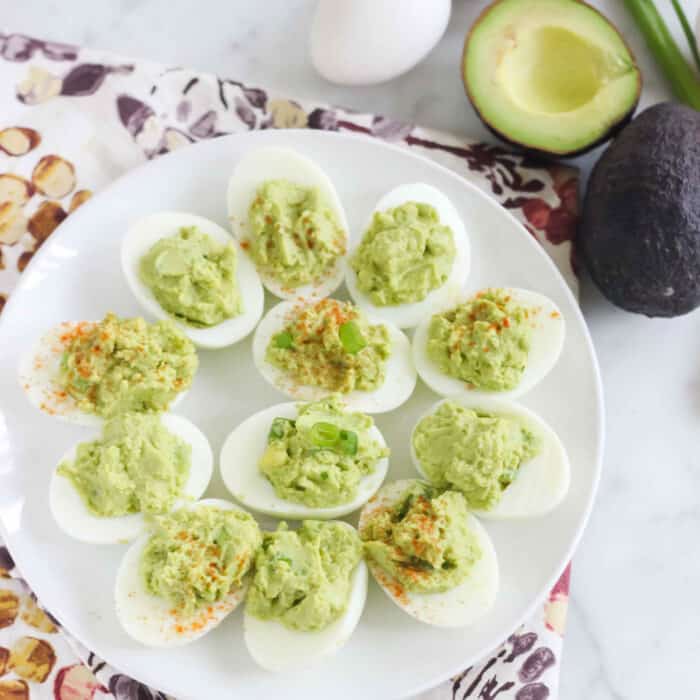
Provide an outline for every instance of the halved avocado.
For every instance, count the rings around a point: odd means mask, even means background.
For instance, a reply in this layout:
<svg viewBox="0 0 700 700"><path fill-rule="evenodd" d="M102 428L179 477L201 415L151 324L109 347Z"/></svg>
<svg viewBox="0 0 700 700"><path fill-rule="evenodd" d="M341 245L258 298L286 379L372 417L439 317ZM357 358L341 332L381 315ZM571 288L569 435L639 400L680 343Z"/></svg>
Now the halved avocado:
<svg viewBox="0 0 700 700"><path fill-rule="evenodd" d="M635 110L641 90L641 77L632 53L614 26L595 9L578 0L499 0L486 8L474 24L465 41L462 66L463 81L468 96L483 122L501 138L540 154L563 156L577 155L608 139L629 120Z"/></svg>

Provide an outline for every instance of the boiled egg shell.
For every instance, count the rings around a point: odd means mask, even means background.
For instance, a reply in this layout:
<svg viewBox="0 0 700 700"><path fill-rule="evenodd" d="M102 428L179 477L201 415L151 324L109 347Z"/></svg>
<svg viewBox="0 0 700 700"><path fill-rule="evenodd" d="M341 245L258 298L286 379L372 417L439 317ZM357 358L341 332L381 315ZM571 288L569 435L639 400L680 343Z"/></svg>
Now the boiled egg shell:
<svg viewBox="0 0 700 700"><path fill-rule="evenodd" d="M70 479L58 473L56 468L51 478L49 490L49 505L55 521L66 534L78 540L94 544L109 544L127 542L136 538L143 530L145 526L143 513L137 513L114 517L99 517L90 512ZM172 414L162 414L161 421L165 428L191 446L191 462L189 478L184 486L179 505L188 500L197 500L205 491L211 478L213 466L213 455L207 438L195 425L185 418ZM65 454L58 464L76 459L77 444ZM99 439L99 434L90 439Z"/></svg>
<svg viewBox="0 0 700 700"><path fill-rule="evenodd" d="M442 308L456 302L465 286L470 266L470 243L460 216L451 201L441 192L432 186L422 183L400 185L382 197L376 206L365 228L370 226L374 213L388 210L410 202L429 204L437 211L440 223L449 227L452 231L456 254L449 277L442 286L430 292L422 301L392 306L376 306L368 296L358 288L357 275L350 264L361 242L357 240L356 244L350 252L346 266L346 284L349 292L355 303L369 315L384 321L392 323L401 328L409 328L417 325L437 308Z"/></svg>
<svg viewBox="0 0 700 700"><path fill-rule="evenodd" d="M244 611L244 639L249 652L256 663L266 670L274 672L296 671L307 668L334 654L348 641L359 621L365 606L368 574L365 562L361 560L353 572L350 592L346 609L340 617L323 630L317 631L302 631L289 629L277 620L260 620ZM343 523L347 528L352 528L350 524Z"/></svg>
<svg viewBox="0 0 700 700"><path fill-rule="evenodd" d="M298 415L297 404L291 402L276 405L252 415L231 432L223 446L220 458L221 473L225 486L239 502L253 510L275 517L297 520L306 519L330 519L344 516L360 508L378 489L386 476L389 460L385 457L379 461L374 472L360 480L356 497L349 503L327 508L312 507L279 498L268 480L259 470L258 463L267 445L267 436L273 420L278 417L296 419ZM378 428L374 426L366 434L385 447L386 442Z"/></svg>
<svg viewBox="0 0 700 700"><path fill-rule="evenodd" d="M475 535L482 554L462 583L450 590L440 593L417 593L407 590L369 557L367 561L370 571L379 585L393 602L410 615L424 623L440 627L462 627L470 625L487 613L496 601L499 585L499 569L495 550L490 537L483 526L473 515L469 514L467 525ZM378 510L389 507L396 503L411 484L413 480L401 480L384 485L373 499L369 501L360 514L359 529L363 528L368 519Z"/></svg>
<svg viewBox="0 0 700 700"><path fill-rule="evenodd" d="M390 411L404 403L410 396L415 388L416 372L411 355L410 343L407 337L395 326L389 323L377 321L370 318L369 322L374 325L381 322L388 330L391 346L391 355L386 361L384 383L373 392L356 390L343 395L342 399L348 410L372 414ZM304 401L316 401L333 393L321 387L298 384L284 372L271 364L265 358L266 350L273 336L280 332L287 323L295 317L301 307L293 302L287 301L274 306L263 318L255 331L253 339L253 361L265 380L291 398Z"/></svg>
<svg viewBox="0 0 700 700"><path fill-rule="evenodd" d="M527 364L518 386L511 390L498 392L471 388L466 382L444 374L428 355L427 350L428 330L432 316L427 316L416 328L413 339L413 357L419 376L437 394L447 397L459 396L494 397L514 399L523 395L541 381L555 365L561 353L565 337L565 322L560 311L553 301L541 294L529 290L514 288L506 289L516 304L537 310L536 314L532 320L534 324ZM452 308L460 302L448 305L444 310Z"/></svg>
<svg viewBox="0 0 700 700"><path fill-rule="evenodd" d="M570 482L570 466L567 452L555 431L537 414L518 404L493 398L483 398L468 396L461 396L453 399L464 407L516 419L540 440L540 452L533 458L521 464L513 481L506 488L497 504L489 510L472 510L475 514L486 519L512 519L545 515L556 507L567 494ZM411 454L415 467L423 477L428 479L414 450L413 439L411 437ZM435 412L444 400L435 404L419 421Z"/></svg>
<svg viewBox="0 0 700 700"><path fill-rule="evenodd" d="M250 334L262 315L264 303L264 293L260 279L251 260L227 231L217 224L203 217L183 212L170 211L152 214L141 219L129 228L122 242L121 261L125 277L132 292L145 311L160 319L172 319L197 346L205 348L220 348L234 344ZM176 235L182 227L195 227L222 245L234 244L236 251L236 278L242 302L241 313L214 326L201 328L189 325L168 313L159 303L150 289L141 279L139 273L140 262L155 243L162 239Z"/></svg>
<svg viewBox="0 0 700 700"><path fill-rule="evenodd" d="M150 533L145 533L128 548L119 567L115 584L115 603L116 615L125 632L136 641L149 647L177 647L194 641L214 628L242 602L249 584L249 576L240 587L230 591L224 599L187 617L173 612L173 606L167 599L152 595L146 590L140 568L142 554L150 539ZM242 509L227 501L219 499L205 499L186 507L193 509L202 506L212 506L225 510Z"/></svg>
<svg viewBox="0 0 700 700"><path fill-rule="evenodd" d="M249 237L249 208L256 195L258 188L266 181L283 179L304 187L317 189L347 237L348 227L347 218L333 183L317 164L297 152L288 148L264 147L246 153L238 163L230 179L227 193L228 213L234 235L241 243ZM292 288L286 287L268 274L259 271L264 286L273 294L281 299L320 298L330 295L342 284L344 273L342 258L338 258L335 266L320 279L313 283Z"/></svg>
<svg viewBox="0 0 700 700"><path fill-rule="evenodd" d="M69 395L57 381L63 353L75 329L78 325L92 322L65 321L50 329L39 339L31 350L22 356L18 371L18 379L30 403L45 413L68 422L93 427L100 426L104 420L101 416L81 410L74 399ZM182 391L174 398L170 405L171 410L183 399L188 391Z"/></svg>

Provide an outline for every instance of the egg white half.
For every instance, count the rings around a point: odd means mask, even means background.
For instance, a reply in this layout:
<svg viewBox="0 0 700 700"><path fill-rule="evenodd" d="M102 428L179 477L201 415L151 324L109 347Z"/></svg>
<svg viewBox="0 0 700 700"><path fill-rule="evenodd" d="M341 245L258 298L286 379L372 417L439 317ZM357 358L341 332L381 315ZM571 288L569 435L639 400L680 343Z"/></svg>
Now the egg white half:
<svg viewBox="0 0 700 700"><path fill-rule="evenodd" d="M143 513L137 513L115 517L100 517L91 513L70 480L57 472L58 464L52 475L49 488L49 503L51 512L57 524L67 535L81 541L96 544L113 544L131 541L139 535L145 527ZM183 417L172 414L162 414L161 421L165 428L191 446L191 462L190 473L182 494L175 507L182 506L185 502L199 499L206 489L211 478L213 467L213 455L207 438L193 423ZM67 452L59 462L74 461L77 449L77 444ZM100 435L96 434L90 440L99 439Z"/></svg>
<svg viewBox="0 0 700 700"><path fill-rule="evenodd" d="M372 414L394 410L408 399L414 390L417 378L411 351L410 342L401 330L389 323L375 320L370 318L369 322L373 325L380 323L387 327L391 344L391 353L386 362L385 371L385 380L381 386L372 392L355 390L341 396L348 410ZM270 341L296 314L300 306L290 301L280 303L268 311L259 324L254 334L252 350L254 362L264 379L284 394L296 400L315 401L334 393L320 387L298 384L284 372L265 360L265 351Z"/></svg>
<svg viewBox="0 0 700 700"><path fill-rule="evenodd" d="M324 629L317 632L292 630L275 620L260 620L244 611L244 639L249 652L256 663L267 671L278 672L296 671L305 669L336 653L348 640L359 622L366 602L368 574L365 562L361 560L352 574L351 589L346 609L340 617ZM350 524L342 523L350 528Z"/></svg>
<svg viewBox="0 0 700 700"><path fill-rule="evenodd" d="M115 585L115 607L116 615L125 632L134 640L148 647L177 647L194 641L214 628L242 602L251 579L249 574L241 586L231 591L225 598L211 606L211 612L205 609L187 617L173 613L172 604L165 599L151 594L147 591L140 571L141 557L151 535L147 532L131 545L124 555L118 570ZM201 506L214 506L224 510L243 510L228 501L218 499L206 499L185 507L192 509Z"/></svg>
<svg viewBox="0 0 700 700"><path fill-rule="evenodd" d="M392 306L378 306L358 287L357 276L350 263L359 247L364 231L356 242L348 257L346 265L346 284L349 292L355 303L372 317L392 323L401 328L410 328L417 325L437 308L443 308L456 302L464 289L469 272L471 260L469 240L460 216L451 201L442 192L431 186L423 183L404 184L392 190L381 198L375 207L365 227L365 231L371 223L374 213L388 210L412 201L431 205L437 211L441 224L449 226L452 231L456 254L448 280L440 287L430 292L422 301Z"/></svg>
<svg viewBox="0 0 700 700"><path fill-rule="evenodd" d="M103 420L100 416L82 411L71 396L67 395L56 381L59 371L65 344L61 339L65 334L69 334L79 323L68 321L60 324L47 331L36 343L32 350L21 357L18 373L19 381L29 401L36 407L48 414L69 422L89 426L100 426Z"/></svg>
<svg viewBox="0 0 700 700"><path fill-rule="evenodd" d="M169 211L152 214L141 219L129 228L122 242L121 261L124 274L131 291L144 309L157 318L173 320L195 345L205 348L219 348L234 344L250 334L262 315L264 303L264 293L260 279L251 260L227 231L209 219L189 213ZM182 227L195 227L222 245L234 244L237 258L236 277L243 307L241 313L214 326L205 328L192 327L168 313L159 303L150 289L140 280L139 269L141 260L158 240L174 236Z"/></svg>
<svg viewBox="0 0 700 700"><path fill-rule="evenodd" d="M468 396L462 396L451 399L467 408L479 410L516 419L542 441L540 452L533 458L521 464L515 478L503 492L497 504L489 510L472 510L474 514L485 519L511 519L542 516L548 513L560 504L568 492L570 481L570 465L567 453L557 434L540 416L519 404L493 398L483 398ZM418 423L425 417L434 413L441 404L448 399L443 399L431 407L417 422L411 434L411 454L414 465L420 474L428 479L414 450L413 435Z"/></svg>
<svg viewBox="0 0 700 700"><path fill-rule="evenodd" d="M50 329L38 340L32 349L21 357L18 370L18 379L30 403L40 410L59 419L72 423L93 427L100 426L104 420L101 416L81 410L74 399L66 393L57 381L62 357L66 344L61 338L72 331L81 322L73 321L66 321ZM174 408L188 392L183 390L174 398L170 405L170 409Z"/></svg>
<svg viewBox="0 0 700 700"><path fill-rule="evenodd" d="M428 330L432 316L427 316L416 328L413 339L413 357L419 376L436 393L444 397L467 396L483 398L494 397L513 399L520 397L536 386L549 372L559 359L565 341L565 321L558 307L546 296L529 290L514 288L506 288L516 304L537 309L526 368L517 387L511 390L498 392L470 388L465 382L443 373L428 355L427 350ZM453 304L445 308L452 308L458 304Z"/></svg>
<svg viewBox="0 0 700 700"><path fill-rule="evenodd" d="M308 519L332 519L341 517L358 509L378 490L386 475L390 463L387 457L379 461L374 472L360 480L356 497L348 503L326 508L312 507L279 498L270 483L259 470L258 463L267 445L267 436L273 419L277 417L296 419L298 415L297 405L291 402L276 405L255 414L244 421L229 434L221 450L220 461L221 474L226 487L237 500L251 509L274 517L297 520ZM378 428L374 426L367 432L370 437L386 447L386 442Z"/></svg>
<svg viewBox="0 0 700 700"><path fill-rule="evenodd" d="M308 158L289 148L263 147L246 153L238 162L230 179L227 194L228 214L234 235L242 243L249 235L249 208L256 195L258 189L265 181L283 179L304 187L317 189L332 212L338 224L345 233L347 244L348 230L347 217L333 183L321 168ZM259 271L264 286L273 294L282 299L320 299L333 293L343 281L344 269L341 256L332 269L316 282L293 288L286 287L268 274Z"/></svg>
<svg viewBox="0 0 700 700"><path fill-rule="evenodd" d="M417 593L406 590L390 575L370 558L367 559L368 566L376 581L392 601L411 616L424 623L440 627L462 627L470 625L486 614L495 602L499 587L499 571L496 553L490 537L483 526L473 515L469 514L467 525L475 535L482 553L480 559L475 563L466 579L456 587L443 593ZM360 531L371 516L379 509L390 507L398 500L414 480L401 480L384 485L375 497L367 503L360 515L359 526Z"/></svg>

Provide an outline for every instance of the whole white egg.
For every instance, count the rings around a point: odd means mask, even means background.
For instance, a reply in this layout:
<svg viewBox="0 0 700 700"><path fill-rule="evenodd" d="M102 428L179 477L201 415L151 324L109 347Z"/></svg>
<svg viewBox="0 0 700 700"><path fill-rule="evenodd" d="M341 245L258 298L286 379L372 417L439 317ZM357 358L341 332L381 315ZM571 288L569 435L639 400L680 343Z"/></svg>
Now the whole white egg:
<svg viewBox="0 0 700 700"><path fill-rule="evenodd" d="M371 85L389 80L411 69L428 54L443 36L449 20L452 0L319 0L313 21L310 37L310 52L313 65L322 76L333 83L348 85Z"/></svg>

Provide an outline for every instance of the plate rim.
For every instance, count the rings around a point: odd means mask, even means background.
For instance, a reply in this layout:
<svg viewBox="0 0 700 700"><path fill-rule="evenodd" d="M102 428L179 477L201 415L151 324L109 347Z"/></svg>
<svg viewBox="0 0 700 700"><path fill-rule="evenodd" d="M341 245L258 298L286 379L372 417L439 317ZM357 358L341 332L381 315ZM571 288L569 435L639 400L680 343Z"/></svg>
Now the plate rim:
<svg viewBox="0 0 700 700"><path fill-rule="evenodd" d="M543 591L528 605L511 630L482 645L487 651L468 657L455 668L431 677L411 689L410 696L433 688L469 666L480 661L507 640L508 636L522 625L545 600L573 557L589 521L596 501L601 480L606 436L604 391L600 366L594 344L580 304L553 259L517 218L497 200L465 177L441 163L398 144L385 141L370 134L363 134L302 128L273 130L289 135L290 139L319 138L333 140L361 141L381 150L387 150L421 161L425 167L437 170L474 194L511 221L528 240L527 244L543 258L550 271L557 279L573 309L576 320L581 328L594 379L593 390L597 412L595 423L596 434L594 474L583 514L575 528L569 545L564 556L560 558L554 573L548 577ZM79 225L86 211L90 212L124 182L163 161L176 160L186 151L215 142L223 148L231 141L251 142L250 149L268 137L269 130L258 130L242 133L234 133L211 139L203 140L148 160L128 170L112 181L71 214L69 227L59 227L32 258L9 297L0 317L0 338L6 323L8 307L13 312L24 289L30 285L31 271L60 243L65 231ZM97 649L87 644L70 630L59 615L51 611L70 638L68 644L82 663L86 663L73 644L73 640L98 656L117 672L132 677L131 673L125 673ZM25 555L17 556L11 545L11 537L0 516L0 533L20 575L36 593L38 599L43 598L33 584L23 577L21 561ZM177 697L177 690L167 684L155 689ZM4 420L0 420L0 440L7 439L8 429ZM0 396L0 419L5 410ZM151 687L151 683L134 678L139 682ZM46 589L43 583L36 588Z"/></svg>

